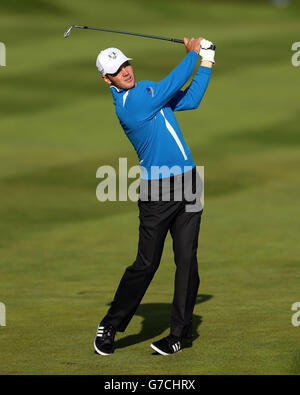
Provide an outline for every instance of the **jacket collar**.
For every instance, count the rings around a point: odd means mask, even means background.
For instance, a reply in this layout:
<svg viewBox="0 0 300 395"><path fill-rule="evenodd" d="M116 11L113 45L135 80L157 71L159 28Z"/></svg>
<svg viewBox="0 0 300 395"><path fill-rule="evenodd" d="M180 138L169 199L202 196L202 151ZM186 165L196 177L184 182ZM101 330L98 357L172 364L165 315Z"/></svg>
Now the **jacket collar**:
<svg viewBox="0 0 300 395"><path fill-rule="evenodd" d="M120 88L118 88L115 86L111 85L110 88L113 98L114 102L115 105L117 103L117 99L122 97L125 95L122 95L127 93L125 92L129 92L129 90L133 89L137 86L137 82L135 86L135 87L132 88L128 90Z"/></svg>
<svg viewBox="0 0 300 395"><path fill-rule="evenodd" d="M110 88L112 91L113 92L115 92L120 93L125 91L125 89L118 88L115 86L111 85Z"/></svg>
<svg viewBox="0 0 300 395"><path fill-rule="evenodd" d="M126 90L126 89L119 88L113 85L110 85L110 88L113 95L117 95L119 93L123 93L129 90L134 89L137 85L138 83L136 82L135 86L133 88L129 89Z"/></svg>

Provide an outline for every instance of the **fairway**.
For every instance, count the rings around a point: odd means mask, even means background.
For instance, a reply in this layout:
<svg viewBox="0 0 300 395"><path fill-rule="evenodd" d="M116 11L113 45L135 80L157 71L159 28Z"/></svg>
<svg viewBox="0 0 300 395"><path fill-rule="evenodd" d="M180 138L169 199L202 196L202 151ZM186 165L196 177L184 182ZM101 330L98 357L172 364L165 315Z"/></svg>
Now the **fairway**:
<svg viewBox="0 0 300 395"><path fill-rule="evenodd" d="M127 374L194 374L300 374L300 328L292 325L292 303L300 302L299 183L300 166L299 101L300 68L292 65L292 44L300 41L300 2L292 1L288 7L276 7L269 1L182 1L134 0L113 2L68 0L26 0L26 6L11 0L2 0L0 7L0 41L6 45L6 67L0 67L0 300L6 306L6 326L0 326L0 374ZM99 51L107 47L118 47L132 58L137 80L159 80L165 77L185 55L184 45L144 38L77 29L65 40L62 33L74 23L177 38L202 36L216 43L216 62L207 92L198 110L175 113L197 165L205 167L205 204L200 231L198 260L201 282L194 314L194 340L180 353L166 357L155 355L149 344L168 334L175 270L171 239L168 234L160 267L126 333L117 333L115 353L107 358L94 354L93 343L98 323L105 314L125 268L133 263L137 252L139 219L137 204L133 202L99 202L96 197L96 170L105 164L118 169L119 158L128 158L128 168L138 164L136 153L122 131L115 113L111 94L98 73L95 64Z"/></svg>

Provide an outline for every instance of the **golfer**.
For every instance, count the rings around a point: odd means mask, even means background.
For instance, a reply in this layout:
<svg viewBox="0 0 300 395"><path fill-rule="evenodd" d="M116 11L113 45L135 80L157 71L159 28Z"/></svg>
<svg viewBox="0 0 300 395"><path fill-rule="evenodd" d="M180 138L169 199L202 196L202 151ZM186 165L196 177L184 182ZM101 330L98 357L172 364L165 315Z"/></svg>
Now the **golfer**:
<svg viewBox="0 0 300 395"><path fill-rule="evenodd" d="M152 349L163 355L174 354L182 349L182 340L191 333L193 311L200 282L198 272L197 253L202 207L197 204L199 196L198 182L199 178L191 152L184 140L182 133L173 112L194 109L198 107L209 83L215 54L211 42L201 38L183 38L187 54L174 70L160 82L148 81L136 81L134 71L129 59L118 48L107 48L99 53L96 64L104 81L109 85L113 98L117 116L124 131L137 152L141 168L140 193L138 202L140 223L138 250L135 262L127 268L121 280L113 301L106 315L99 324L94 344L95 351L103 356L114 353L114 340L116 331L124 332L137 309L160 263L167 231L171 232L176 267L174 292L169 335L151 344ZM202 61L191 83L185 90L180 90L191 77L200 54ZM199 125L194 126L200 130Z"/></svg>

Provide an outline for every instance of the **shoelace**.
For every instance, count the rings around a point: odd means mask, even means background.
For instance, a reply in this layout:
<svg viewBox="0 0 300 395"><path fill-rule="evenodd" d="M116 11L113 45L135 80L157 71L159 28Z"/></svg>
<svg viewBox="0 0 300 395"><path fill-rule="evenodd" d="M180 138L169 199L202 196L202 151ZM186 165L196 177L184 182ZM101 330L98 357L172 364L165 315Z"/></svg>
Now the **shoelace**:
<svg viewBox="0 0 300 395"><path fill-rule="evenodd" d="M99 326L98 329L97 333L97 337L102 337L106 339L108 338L112 338L114 336L114 332L115 332L113 327L111 326Z"/></svg>

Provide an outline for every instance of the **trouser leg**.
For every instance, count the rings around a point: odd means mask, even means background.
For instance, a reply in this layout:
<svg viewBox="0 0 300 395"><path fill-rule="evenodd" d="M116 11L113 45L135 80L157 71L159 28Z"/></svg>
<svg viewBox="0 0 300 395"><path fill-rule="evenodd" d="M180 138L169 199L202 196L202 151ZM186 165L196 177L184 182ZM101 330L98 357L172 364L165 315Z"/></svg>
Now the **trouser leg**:
<svg viewBox="0 0 300 395"><path fill-rule="evenodd" d="M169 226L169 221L172 216L172 207L167 214L163 208L164 205L160 202L155 203L151 202L139 202L140 218L138 253L135 262L127 268L121 280L110 309L103 321L110 323L119 331L123 332L126 328L137 309L160 263L162 253L165 240Z"/></svg>
<svg viewBox="0 0 300 395"><path fill-rule="evenodd" d="M198 241L202 211L198 212L187 212L183 209L181 213L176 218L170 229L173 240L173 246L176 268L174 294L171 316L171 334L179 337L183 334L183 330L185 326L190 324L192 318L198 290L200 282L198 271L197 253Z"/></svg>

